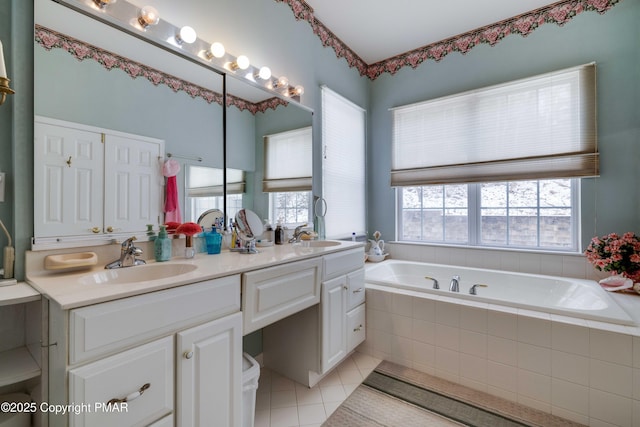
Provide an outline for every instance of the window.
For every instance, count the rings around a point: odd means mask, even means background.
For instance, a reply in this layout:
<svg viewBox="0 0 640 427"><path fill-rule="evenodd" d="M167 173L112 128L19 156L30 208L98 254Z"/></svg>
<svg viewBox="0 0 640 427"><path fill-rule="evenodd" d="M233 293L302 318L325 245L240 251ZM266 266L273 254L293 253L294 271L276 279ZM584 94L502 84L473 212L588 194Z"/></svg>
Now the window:
<svg viewBox="0 0 640 427"><path fill-rule="evenodd" d="M222 169L189 165L185 174L186 198L186 206L185 219L195 222L202 213L210 209L218 209L224 212L223 195L223 178ZM245 180L244 171L235 169L227 168L227 213L230 218L234 218L236 213L242 208L242 199L245 187Z"/></svg>
<svg viewBox="0 0 640 427"><path fill-rule="evenodd" d="M578 179L558 179L524 181L403 187L399 189L399 240L470 245L568 251L578 251L577 209Z"/></svg>
<svg viewBox="0 0 640 427"><path fill-rule="evenodd" d="M270 216L274 222L280 220L283 224L288 225L301 224L306 223L310 225L313 220L310 210L312 194L309 190L305 192L283 192L271 193L270 198Z"/></svg>
<svg viewBox="0 0 640 427"><path fill-rule="evenodd" d="M512 82L393 109L392 186L399 186L585 177L598 175L598 159L596 129L595 88L595 63Z"/></svg>
<svg viewBox="0 0 640 427"><path fill-rule="evenodd" d="M282 221L283 224L290 225L307 223L312 224L311 207L312 169L312 127L307 127L264 137L265 149L265 176L263 182L263 191L270 193L270 215L273 222Z"/></svg>
<svg viewBox="0 0 640 427"><path fill-rule="evenodd" d="M593 63L393 109L392 185L398 187L399 239L405 240L506 247L551 249L570 251L578 251L578 178L599 176L599 157L597 147L595 96L596 90L595 67Z"/></svg>
<svg viewBox="0 0 640 427"><path fill-rule="evenodd" d="M211 209L218 209L222 211L224 210L223 200L222 196L213 196L209 197L206 196L202 197L187 197L187 212L185 221L189 221L196 222L202 213ZM238 211L243 208L243 194L227 194L227 211L230 218L234 218Z"/></svg>
<svg viewBox="0 0 640 427"><path fill-rule="evenodd" d="M312 127L306 127L300 129L264 136L265 150L263 192L272 192L311 191L312 185Z"/></svg>
<svg viewBox="0 0 640 427"><path fill-rule="evenodd" d="M366 111L323 85L322 94L323 176L323 196L327 207L324 222L327 238L342 238L350 236L354 233L363 235L366 231L365 224L365 120Z"/></svg>

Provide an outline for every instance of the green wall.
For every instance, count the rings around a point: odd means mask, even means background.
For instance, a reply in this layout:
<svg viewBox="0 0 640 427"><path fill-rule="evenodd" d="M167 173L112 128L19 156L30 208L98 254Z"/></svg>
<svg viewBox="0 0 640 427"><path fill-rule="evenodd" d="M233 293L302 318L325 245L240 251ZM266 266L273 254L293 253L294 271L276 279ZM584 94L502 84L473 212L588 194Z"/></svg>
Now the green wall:
<svg viewBox="0 0 640 427"><path fill-rule="evenodd" d="M592 12L583 12L561 27L554 24L544 24L526 37L510 35L494 46L482 45L474 48L466 54L451 53L439 62L428 60L415 69L405 67L395 75L384 74L373 82L372 86L369 120L371 128L367 161L369 167L368 184L369 231L380 230L387 239L395 235L395 191L389 187L390 178L392 127L390 108L521 78L593 61L597 63L598 128L601 174L599 178L582 180L581 205L582 247L586 246L592 236L613 232L640 231L640 193L637 188L640 177L638 165L640 158L640 51L638 44L640 37L640 0L624 0L603 15Z"/></svg>

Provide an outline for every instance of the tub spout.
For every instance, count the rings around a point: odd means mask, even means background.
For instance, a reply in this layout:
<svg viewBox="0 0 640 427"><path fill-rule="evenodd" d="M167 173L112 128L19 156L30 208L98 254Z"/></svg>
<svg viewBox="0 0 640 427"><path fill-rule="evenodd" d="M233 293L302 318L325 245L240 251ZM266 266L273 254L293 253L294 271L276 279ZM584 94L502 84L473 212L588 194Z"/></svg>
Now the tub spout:
<svg viewBox="0 0 640 427"><path fill-rule="evenodd" d="M469 294L473 295L477 295L476 288L479 287L486 287L489 285L483 284L474 284L469 290Z"/></svg>
<svg viewBox="0 0 640 427"><path fill-rule="evenodd" d="M432 289L440 289L438 281L434 278L429 276L425 276L425 279L431 280L433 281L433 285Z"/></svg>
<svg viewBox="0 0 640 427"><path fill-rule="evenodd" d="M459 292L459 286L460 276L458 275L454 275L451 280L449 290L452 292Z"/></svg>

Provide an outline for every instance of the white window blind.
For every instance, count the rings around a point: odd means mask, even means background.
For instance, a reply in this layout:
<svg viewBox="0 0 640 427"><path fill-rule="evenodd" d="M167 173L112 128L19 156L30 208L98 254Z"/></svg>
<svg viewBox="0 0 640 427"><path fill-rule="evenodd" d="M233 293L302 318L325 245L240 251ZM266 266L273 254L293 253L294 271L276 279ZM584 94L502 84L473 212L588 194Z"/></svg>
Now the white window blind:
<svg viewBox="0 0 640 427"><path fill-rule="evenodd" d="M529 78L393 109L392 185L396 186L533 179L598 176L598 159L596 125L596 66L592 63Z"/></svg>
<svg viewBox="0 0 640 427"><path fill-rule="evenodd" d="M323 85L322 90L323 180L323 196L327 205L325 220L326 236L330 238L341 238L349 236L354 232L360 234L365 233L365 117L366 111Z"/></svg>
<svg viewBox="0 0 640 427"><path fill-rule="evenodd" d="M263 192L312 191L312 127L303 128L281 133L270 135L264 137L265 149L265 160L264 169Z"/></svg>
<svg viewBox="0 0 640 427"><path fill-rule="evenodd" d="M222 169L218 169L206 167L194 166L190 165L188 169L187 178L187 197L214 197L223 195L223 178ZM240 194L245 192L244 171L235 169L227 169L227 194Z"/></svg>

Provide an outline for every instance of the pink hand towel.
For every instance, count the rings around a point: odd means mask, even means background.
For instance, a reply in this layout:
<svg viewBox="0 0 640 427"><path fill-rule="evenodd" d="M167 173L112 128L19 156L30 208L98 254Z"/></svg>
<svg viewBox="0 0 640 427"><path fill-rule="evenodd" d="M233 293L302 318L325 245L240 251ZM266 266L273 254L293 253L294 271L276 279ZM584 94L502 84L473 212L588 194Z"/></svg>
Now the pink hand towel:
<svg viewBox="0 0 640 427"><path fill-rule="evenodd" d="M163 175L167 177L166 186L166 194L164 211L165 213L165 222L169 222L172 221L182 223L179 201L178 196L177 181L176 176L180 170L180 164L175 160L170 158L164 163L163 170Z"/></svg>

